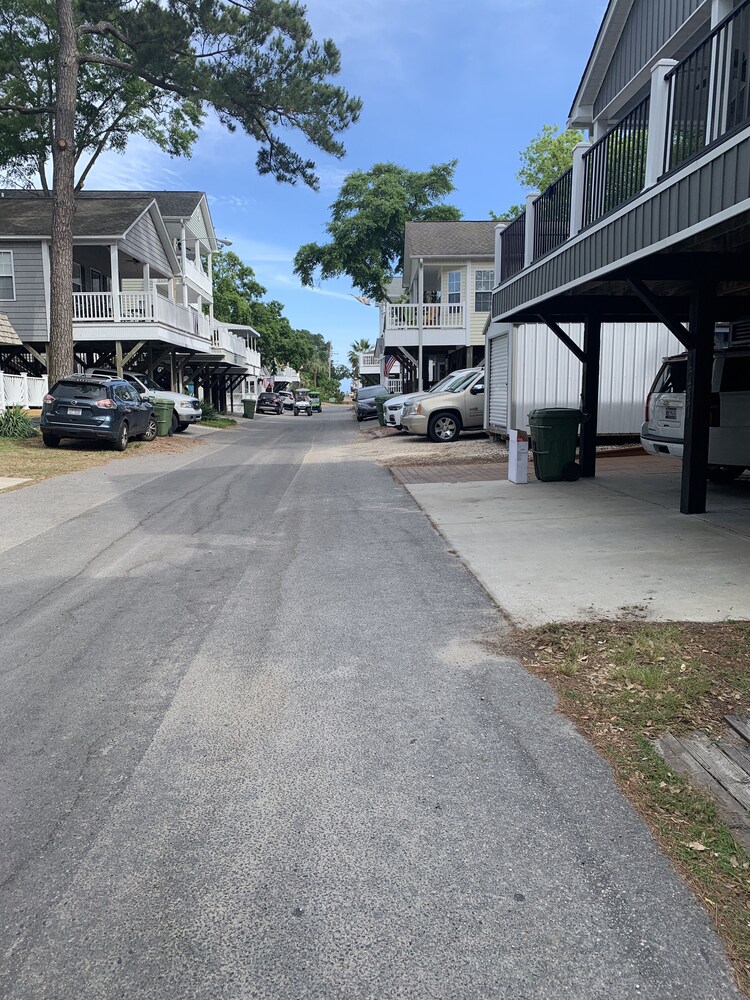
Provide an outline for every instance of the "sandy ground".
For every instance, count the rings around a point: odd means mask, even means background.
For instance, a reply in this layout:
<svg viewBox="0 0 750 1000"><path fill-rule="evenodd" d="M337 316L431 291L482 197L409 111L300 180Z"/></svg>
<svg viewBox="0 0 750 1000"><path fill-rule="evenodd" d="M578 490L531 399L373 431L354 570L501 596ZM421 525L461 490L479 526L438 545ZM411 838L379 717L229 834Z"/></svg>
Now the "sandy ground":
<svg viewBox="0 0 750 1000"><path fill-rule="evenodd" d="M491 462L507 459L507 450L504 445L490 440L483 432L466 432L451 444L433 443L424 437L407 434L388 428L381 428L375 421L368 421L359 426L360 438L355 447L360 454L387 466L407 466L432 465L448 463Z"/></svg>

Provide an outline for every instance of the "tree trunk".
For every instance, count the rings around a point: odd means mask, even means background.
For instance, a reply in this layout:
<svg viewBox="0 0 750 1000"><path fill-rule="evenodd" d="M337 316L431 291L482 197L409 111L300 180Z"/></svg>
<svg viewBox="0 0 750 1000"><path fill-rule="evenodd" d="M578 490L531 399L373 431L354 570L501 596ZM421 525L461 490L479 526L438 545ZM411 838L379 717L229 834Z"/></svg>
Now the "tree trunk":
<svg viewBox="0 0 750 1000"><path fill-rule="evenodd" d="M74 368L72 317L72 294L75 155L74 133L78 76L78 59L77 36L72 0L56 0L59 46L57 75L54 138L52 149L53 165L53 207L51 240L50 341L48 355L48 373L50 387L60 378L73 372Z"/></svg>

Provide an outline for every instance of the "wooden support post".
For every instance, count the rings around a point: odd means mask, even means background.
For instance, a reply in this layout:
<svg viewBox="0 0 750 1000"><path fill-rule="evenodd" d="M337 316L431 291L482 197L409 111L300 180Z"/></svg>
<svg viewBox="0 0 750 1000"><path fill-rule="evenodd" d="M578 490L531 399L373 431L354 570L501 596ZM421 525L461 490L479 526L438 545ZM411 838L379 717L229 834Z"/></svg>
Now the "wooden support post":
<svg viewBox="0 0 750 1000"><path fill-rule="evenodd" d="M115 359L116 357L115 365L118 378L122 378L123 374L123 359L122 342L118 339L115 343Z"/></svg>
<svg viewBox="0 0 750 1000"><path fill-rule="evenodd" d="M594 477L596 472L596 443L598 423L599 380L600 364L601 320L597 317L588 316L585 321L584 332L582 387L582 408L585 418L581 428L580 445L580 461L582 477Z"/></svg>
<svg viewBox="0 0 750 1000"><path fill-rule="evenodd" d="M710 410L714 343L714 284L705 280L693 282L691 293L690 328L692 344L688 350L685 423L680 511L686 514L704 513L706 508Z"/></svg>
<svg viewBox="0 0 750 1000"><path fill-rule="evenodd" d="M145 341L140 341L126 354L122 358L122 363L123 367L127 365L130 360L144 347Z"/></svg>

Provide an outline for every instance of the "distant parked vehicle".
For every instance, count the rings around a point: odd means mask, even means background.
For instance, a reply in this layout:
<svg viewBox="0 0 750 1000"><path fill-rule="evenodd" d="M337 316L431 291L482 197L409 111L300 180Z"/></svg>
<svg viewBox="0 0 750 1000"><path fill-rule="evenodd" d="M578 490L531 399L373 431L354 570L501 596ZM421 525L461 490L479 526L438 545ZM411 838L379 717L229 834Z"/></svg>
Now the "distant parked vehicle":
<svg viewBox="0 0 750 1000"><path fill-rule="evenodd" d="M384 415L386 426L391 426L401 429L401 418L405 407L410 401L421 399L432 393L443 391L461 379L469 372L478 372L484 369L477 367L472 369L467 369L454 371L427 390L422 392L415 392L393 397L384 404Z"/></svg>
<svg viewBox="0 0 750 1000"><path fill-rule="evenodd" d="M387 387L383 385L377 385L373 386L366 386L360 387L357 391L357 397L355 407L356 421L360 422L366 419L377 417L376 398L383 395L390 395Z"/></svg>
<svg viewBox="0 0 750 1000"><path fill-rule="evenodd" d="M278 390L278 395L282 398L283 404L284 409L292 410L294 405L294 395L291 391L285 390Z"/></svg>
<svg viewBox="0 0 750 1000"><path fill-rule="evenodd" d="M63 438L102 440L111 442L116 451L125 451L129 440L133 438L150 441L156 437L157 425L151 402L142 398L136 387L123 379L92 375L74 375L58 381L43 398L40 426L45 446L52 448L58 446Z"/></svg>
<svg viewBox="0 0 750 1000"><path fill-rule="evenodd" d="M708 477L713 481L729 481L741 475L750 465L750 349L730 349L715 352L713 365L710 416ZM649 454L683 458L687 370L687 354L665 358L647 397L645 419L641 431L641 444Z"/></svg>
<svg viewBox="0 0 750 1000"><path fill-rule="evenodd" d="M144 374L130 371L124 371L122 378L136 388L143 398L153 400L156 396L174 401L174 411L172 419L172 431L179 433L184 432L190 424L200 422L202 415L201 403L197 398L189 394L169 391L161 388L155 381ZM113 378L118 378L116 371L104 368L88 368L85 374L105 376Z"/></svg>
<svg viewBox="0 0 750 1000"><path fill-rule="evenodd" d="M446 443L455 440L463 429L482 429L484 422L484 370L475 371L467 373L447 390L428 394L420 400L413 400L407 404L402 417L402 427L412 433L426 435L434 442Z"/></svg>
<svg viewBox="0 0 750 1000"><path fill-rule="evenodd" d="M320 393L316 390L309 390L308 394L311 402L312 409L318 412L322 412L322 405Z"/></svg>
<svg viewBox="0 0 750 1000"><path fill-rule="evenodd" d="M283 413L284 403L280 394L274 391L268 391L260 393L256 406L256 412L258 413L270 411L279 415Z"/></svg>

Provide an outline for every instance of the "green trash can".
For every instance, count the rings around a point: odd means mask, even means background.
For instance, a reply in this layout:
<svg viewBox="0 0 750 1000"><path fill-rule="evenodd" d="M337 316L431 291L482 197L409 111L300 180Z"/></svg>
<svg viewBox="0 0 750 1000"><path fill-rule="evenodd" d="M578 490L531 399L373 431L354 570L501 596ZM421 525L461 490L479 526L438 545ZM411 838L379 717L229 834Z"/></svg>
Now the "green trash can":
<svg viewBox="0 0 750 1000"><path fill-rule="evenodd" d="M541 408L531 411L528 415L535 476L539 481L548 482L565 480L574 481L580 478L580 466L575 462L578 431L579 426L585 418L581 410L561 408Z"/></svg>
<svg viewBox="0 0 750 1000"><path fill-rule="evenodd" d="M378 419L380 426L385 426L384 404L388 400L392 398L397 394L384 394L376 397L376 407Z"/></svg>
<svg viewBox="0 0 750 1000"><path fill-rule="evenodd" d="M157 423L157 436L169 436L173 433L172 422L175 401L161 397L154 397L152 402Z"/></svg>
<svg viewBox="0 0 750 1000"><path fill-rule="evenodd" d="M256 406L256 399L244 398L242 400L244 418L253 419L254 417Z"/></svg>

